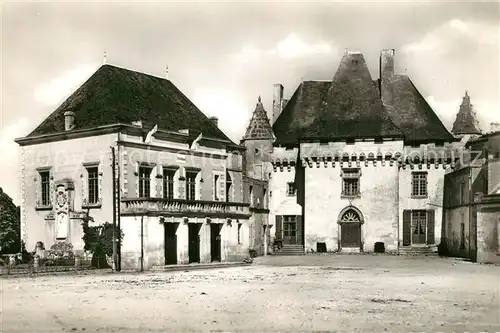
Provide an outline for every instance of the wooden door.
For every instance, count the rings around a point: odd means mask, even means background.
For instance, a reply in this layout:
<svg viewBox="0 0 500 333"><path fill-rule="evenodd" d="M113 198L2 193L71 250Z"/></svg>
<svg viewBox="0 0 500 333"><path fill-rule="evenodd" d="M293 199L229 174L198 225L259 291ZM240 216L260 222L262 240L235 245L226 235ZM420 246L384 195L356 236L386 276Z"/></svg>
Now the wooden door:
<svg viewBox="0 0 500 333"><path fill-rule="evenodd" d="M202 223L192 223L188 224L188 238L189 246L188 250L189 262L190 263L200 262L200 239L199 232L201 228Z"/></svg>
<svg viewBox="0 0 500 333"><path fill-rule="evenodd" d="M341 246L348 248L350 247L359 248L361 247L361 224L354 222L347 222L341 224Z"/></svg>
<svg viewBox="0 0 500 333"><path fill-rule="evenodd" d="M275 239L279 241L282 241L283 237L283 231L282 226L283 216L277 214L276 219Z"/></svg>
<svg viewBox="0 0 500 333"><path fill-rule="evenodd" d="M418 210L420 211L413 211L412 214L412 244L425 244L426 242L426 224L427 216L426 211L422 210Z"/></svg>
<svg viewBox="0 0 500 333"><path fill-rule="evenodd" d="M177 238L176 231L179 223L165 223L165 264L168 265L177 264Z"/></svg>
<svg viewBox="0 0 500 333"><path fill-rule="evenodd" d="M427 245L431 245L435 244L435 214L434 210L428 210L427 213Z"/></svg>
<svg viewBox="0 0 500 333"><path fill-rule="evenodd" d="M284 216L283 223L283 244L297 244L297 225L296 216Z"/></svg>
<svg viewBox="0 0 500 333"><path fill-rule="evenodd" d="M211 249L211 260L212 262L217 261L221 262L221 238L220 233L222 226L223 225L219 224L212 223L210 225L211 239L210 237Z"/></svg>
<svg viewBox="0 0 500 333"><path fill-rule="evenodd" d="M403 246L410 246L411 244L411 211L409 210L404 210L403 213Z"/></svg>

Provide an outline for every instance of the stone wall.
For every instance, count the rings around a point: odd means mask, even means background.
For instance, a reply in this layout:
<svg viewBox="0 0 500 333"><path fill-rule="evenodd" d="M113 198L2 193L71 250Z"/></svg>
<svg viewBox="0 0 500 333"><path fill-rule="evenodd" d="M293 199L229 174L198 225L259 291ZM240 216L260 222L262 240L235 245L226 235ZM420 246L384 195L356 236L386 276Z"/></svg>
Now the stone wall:
<svg viewBox="0 0 500 333"><path fill-rule="evenodd" d="M165 265L165 236L164 223L178 223L176 234L177 238L177 264L189 264L189 244L188 223L201 223L201 227L199 232L200 240L200 263L207 263L211 262L210 224L205 219L199 218L190 218L187 223L181 218L166 219L163 223L159 217L137 216L127 216L121 218L121 227L124 234L122 245L122 269L128 269L139 270L141 266L141 217L142 219L142 241L144 254L143 269L147 270L156 265ZM249 220L240 220L241 225L240 230L240 243L238 243L238 223L233 222L230 224L223 220L212 219L212 223L218 223L222 226L220 234L221 236L221 259L223 262L228 261L241 261L244 257L248 257L249 241Z"/></svg>
<svg viewBox="0 0 500 333"><path fill-rule="evenodd" d="M488 263L500 263L500 195L484 196L482 202L478 204L477 211L477 262Z"/></svg>
<svg viewBox="0 0 500 333"><path fill-rule="evenodd" d="M325 242L328 250L337 250L339 246L339 220L341 211L351 205L355 207L361 212L364 223L361 228L361 235L364 251L373 252L375 242L384 242L386 251L393 252L397 251L398 229L398 174L398 164L387 161L374 161L359 163L340 162L330 163L313 163L305 168L305 187L304 191L305 209L304 217L306 250L312 249L316 251L316 242ZM371 142L358 142L354 144L336 143L328 146L321 146L317 144L304 145L301 149L304 153L320 149L327 149L334 153L339 151L350 155L363 153L367 155L379 152L385 155L386 152L402 151L402 141L391 141L378 144ZM342 184L341 169L350 167L359 167L361 171L360 184L360 196L352 199L342 198Z"/></svg>
<svg viewBox="0 0 500 333"><path fill-rule="evenodd" d="M442 211L443 201L444 179L445 171L440 164L437 168L433 165L429 166L423 164L421 168L410 168L408 167L399 171L399 231L400 229L399 238L400 245L402 245L403 239L402 231L403 229L403 210L434 210L435 222L434 232L436 245L440 243L441 237ZM416 171L421 172L427 172L427 190L428 196L423 198L418 198L412 197L412 172Z"/></svg>
<svg viewBox="0 0 500 333"><path fill-rule="evenodd" d="M40 191L40 180L38 168L50 168L51 178L51 196L52 208L55 203L55 194L54 183L65 178L71 179L74 183L75 188L73 192L74 198L72 209L76 211L87 211L82 205L86 196L87 187L85 183L87 174L84 163L97 163L100 172L99 181L102 201L101 205L90 209L90 215L95 219L96 223L112 222L112 189L111 146L115 145L116 134L82 138L25 146L20 147L21 179L21 232L28 251L33 250L37 241L43 241L47 250L54 242L54 220L45 221L45 217L53 211L49 208L37 209L37 203ZM70 224L69 239L73 245L75 250L83 249L83 232L80 219L71 219Z"/></svg>
<svg viewBox="0 0 500 333"><path fill-rule="evenodd" d="M453 208L446 209L443 218L445 226L443 236L446 247L446 254L450 256L456 257L469 258L473 245L471 241L474 236L470 234L471 226L471 217L473 220L475 216L471 216L472 210L472 206L461 206ZM462 241L462 224L464 229L463 242Z"/></svg>

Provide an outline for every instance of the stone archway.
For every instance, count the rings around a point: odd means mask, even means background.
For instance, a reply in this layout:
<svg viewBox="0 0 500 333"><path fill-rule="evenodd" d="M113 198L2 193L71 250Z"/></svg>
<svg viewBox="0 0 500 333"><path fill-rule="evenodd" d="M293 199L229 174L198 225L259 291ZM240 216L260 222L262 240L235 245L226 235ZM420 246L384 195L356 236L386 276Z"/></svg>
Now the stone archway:
<svg viewBox="0 0 500 333"><path fill-rule="evenodd" d="M364 220L362 213L356 207L352 206L348 206L341 211L338 217L339 231L339 249L346 248L354 248L362 250L362 227Z"/></svg>

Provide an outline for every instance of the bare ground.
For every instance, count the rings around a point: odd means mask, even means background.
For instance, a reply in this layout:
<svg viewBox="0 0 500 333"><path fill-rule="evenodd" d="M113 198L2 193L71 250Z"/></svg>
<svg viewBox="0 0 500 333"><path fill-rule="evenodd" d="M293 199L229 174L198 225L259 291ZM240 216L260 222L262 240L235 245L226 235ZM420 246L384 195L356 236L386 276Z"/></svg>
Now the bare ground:
<svg viewBox="0 0 500 333"><path fill-rule="evenodd" d="M59 332L63 331L114 332L186 332L190 331L261 332L337 331L350 332L465 332L500 332L500 267L474 264L450 259L397 257L393 256L336 255L329 256L275 257L258 258L252 266L199 271L140 274L118 274L4 279L0 281L2 287L0 323L0 332Z"/></svg>

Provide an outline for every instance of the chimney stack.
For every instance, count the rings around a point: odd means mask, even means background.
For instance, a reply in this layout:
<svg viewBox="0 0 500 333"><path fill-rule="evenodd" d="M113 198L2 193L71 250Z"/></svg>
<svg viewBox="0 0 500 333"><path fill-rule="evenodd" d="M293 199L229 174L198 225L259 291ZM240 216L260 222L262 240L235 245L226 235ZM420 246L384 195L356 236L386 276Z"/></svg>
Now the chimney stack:
<svg viewBox="0 0 500 333"><path fill-rule="evenodd" d="M212 123L217 127L218 127L218 118L216 117L211 117L209 118Z"/></svg>
<svg viewBox="0 0 500 333"><path fill-rule="evenodd" d="M381 51L380 58L380 74L380 96L383 103L385 107L391 108L393 104L393 91L394 65L394 61L395 49L385 49ZM405 73L406 76L406 70Z"/></svg>
<svg viewBox="0 0 500 333"><path fill-rule="evenodd" d="M385 49L381 51L380 60L380 77L381 79L388 78L392 77L394 74L394 62L395 50L393 49Z"/></svg>
<svg viewBox="0 0 500 333"><path fill-rule="evenodd" d="M271 123L272 126L281 113L283 109L283 105L282 101L283 99L284 87L280 83L276 83L273 87L274 87L273 92L273 106L272 125Z"/></svg>
<svg viewBox="0 0 500 333"><path fill-rule="evenodd" d="M68 131L73 129L75 125L74 123L74 119L75 113L71 111L67 111L64 113L65 121L65 131Z"/></svg>

